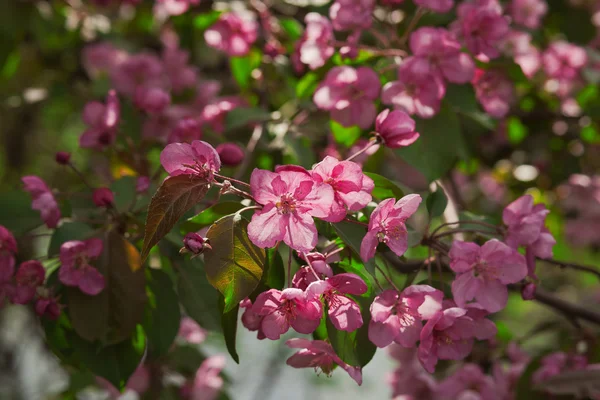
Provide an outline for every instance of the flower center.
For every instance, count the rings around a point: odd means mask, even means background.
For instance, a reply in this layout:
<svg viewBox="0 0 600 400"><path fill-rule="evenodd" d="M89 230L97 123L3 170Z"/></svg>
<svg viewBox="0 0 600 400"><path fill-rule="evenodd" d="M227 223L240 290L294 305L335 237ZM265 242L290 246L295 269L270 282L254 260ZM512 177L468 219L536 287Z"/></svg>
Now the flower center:
<svg viewBox="0 0 600 400"><path fill-rule="evenodd" d="M288 322L295 319L296 317L296 304L292 301L285 299L281 304L278 310L279 312L283 314Z"/></svg>
<svg viewBox="0 0 600 400"><path fill-rule="evenodd" d="M276 203L276 206L280 214L287 214L292 213L295 211L296 207L296 202L294 198L291 194L287 193L285 194L284 194L280 197L280 201Z"/></svg>

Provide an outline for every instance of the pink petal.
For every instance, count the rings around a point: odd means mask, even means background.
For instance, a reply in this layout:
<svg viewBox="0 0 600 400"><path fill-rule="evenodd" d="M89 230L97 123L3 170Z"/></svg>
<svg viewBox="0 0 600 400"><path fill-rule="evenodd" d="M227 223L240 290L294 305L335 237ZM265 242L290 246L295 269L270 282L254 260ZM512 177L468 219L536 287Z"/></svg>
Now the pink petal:
<svg viewBox="0 0 600 400"><path fill-rule="evenodd" d="M400 328L400 324L397 316L393 315L383 322L376 322L372 320L369 324L368 336L370 341L378 347L383 348L387 346L392 343L398 334Z"/></svg>
<svg viewBox="0 0 600 400"><path fill-rule="evenodd" d="M314 249L317 243L318 235L314 221L310 215L302 214L297 212L292 214L288 214L287 226L283 240L287 245L296 250L302 252L308 252Z"/></svg>
<svg viewBox="0 0 600 400"><path fill-rule="evenodd" d="M98 270L90 266L81 267L82 273L78 285L81 291L89 295L97 295L104 289L105 285L105 280Z"/></svg>
<svg viewBox="0 0 600 400"><path fill-rule="evenodd" d="M422 323L419 321L414 321L414 323L409 325L401 325L400 330L396 336L394 341L404 347L409 348L414 347L419 339L422 328Z"/></svg>
<svg viewBox="0 0 600 400"><path fill-rule="evenodd" d="M472 300L477 295L483 292L482 287L484 283L481 278L476 277L470 272L457 275L451 286L454 299L459 307L464 307L468 301Z"/></svg>
<svg viewBox="0 0 600 400"><path fill-rule="evenodd" d="M96 238L92 238L85 241L86 248L88 257L92 258L96 258L100 256L103 250L103 243L101 239Z"/></svg>
<svg viewBox="0 0 600 400"><path fill-rule="evenodd" d="M327 279L330 285L337 289L340 293L344 294L361 295L365 293L368 289L365 283L362 278L355 274L349 273L341 273Z"/></svg>
<svg viewBox="0 0 600 400"><path fill-rule="evenodd" d="M363 321L360 309L357 303L345 296L335 295L335 302L330 304L328 314L331 321L336 329L351 332L362 326Z"/></svg>
<svg viewBox="0 0 600 400"><path fill-rule="evenodd" d="M261 210L255 212L248 226L248 237L255 245L261 248L270 248L275 246L278 241L284 240L285 234L286 236L285 227L290 215L281 215L274 204L269 204Z"/></svg>
<svg viewBox="0 0 600 400"><path fill-rule="evenodd" d="M289 330L289 325L286 316L279 312L276 311L264 317L262 321L261 327L263 332L266 337L272 340L278 340L282 334Z"/></svg>
<svg viewBox="0 0 600 400"><path fill-rule="evenodd" d="M476 297L477 302L482 305L485 309L491 313L500 311L506 306L508 298L508 290L506 286L495 280L489 280L484 282L479 292Z"/></svg>
<svg viewBox="0 0 600 400"><path fill-rule="evenodd" d="M395 232L393 237L387 237L386 245L397 255L402 257L408 248L408 233L404 224L400 222L394 222L390 221L390 225L394 228Z"/></svg>
<svg viewBox="0 0 600 400"><path fill-rule="evenodd" d="M373 230L369 230L361 242L360 255L363 262L367 262L374 257L379 241L378 236L378 232Z"/></svg>
<svg viewBox="0 0 600 400"><path fill-rule="evenodd" d="M258 203L265 205L271 203L275 203L279 201L279 196L272 188L272 183L278 176L278 174L265 170L255 168L252 173L250 179L250 183L252 195L256 199Z"/></svg>
<svg viewBox="0 0 600 400"><path fill-rule="evenodd" d="M82 278L82 270L68 265L63 264L58 271L59 275L59 279L64 285L69 286L78 286L78 285Z"/></svg>
<svg viewBox="0 0 600 400"><path fill-rule="evenodd" d="M376 322L384 322L392 315L392 311L395 307L397 303L399 298L398 294L395 290L389 289L379 294L374 300L370 307L370 311L372 316L372 320Z"/></svg>

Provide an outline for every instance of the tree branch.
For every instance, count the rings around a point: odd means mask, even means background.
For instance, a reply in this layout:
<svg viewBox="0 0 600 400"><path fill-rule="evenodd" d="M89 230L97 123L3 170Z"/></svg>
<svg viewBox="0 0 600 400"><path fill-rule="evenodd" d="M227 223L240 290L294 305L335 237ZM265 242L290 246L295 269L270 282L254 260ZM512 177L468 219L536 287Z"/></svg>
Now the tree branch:
<svg viewBox="0 0 600 400"><path fill-rule="evenodd" d="M578 318L600 325L600 313L563 300L537 287L535 295L535 299L541 303L557 310L567 316Z"/></svg>
<svg viewBox="0 0 600 400"><path fill-rule="evenodd" d="M575 263L567 262L560 261L552 259L545 259L537 258L537 260L560 266L560 267L565 268L570 268L575 270L582 271L594 274L600 279L600 269L593 267Z"/></svg>

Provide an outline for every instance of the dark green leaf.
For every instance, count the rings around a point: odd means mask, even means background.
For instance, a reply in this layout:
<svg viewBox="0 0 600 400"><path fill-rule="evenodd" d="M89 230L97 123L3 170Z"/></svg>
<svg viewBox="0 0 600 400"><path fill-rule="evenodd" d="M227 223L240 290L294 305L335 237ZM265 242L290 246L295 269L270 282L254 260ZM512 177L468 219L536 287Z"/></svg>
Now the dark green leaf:
<svg viewBox="0 0 600 400"><path fill-rule="evenodd" d="M516 385L516 393L515 400L539 400L546 399L548 395L545 395L535 390L532 381L532 377L534 373L541 365L541 360L544 356L538 356L530 361L528 365L521 375Z"/></svg>
<svg viewBox="0 0 600 400"><path fill-rule="evenodd" d="M203 269L201 260L196 258L193 260L186 259L181 263L176 265L176 269L179 275L178 282L178 292L180 301L189 317L193 319L202 327L209 330L218 331L221 329L220 318L218 311L218 293L210 284Z"/></svg>
<svg viewBox="0 0 600 400"><path fill-rule="evenodd" d="M207 249L204 255L205 269L209 282L225 296L225 312L228 312L238 305L240 301L252 293L261 280L265 264L265 250L257 247L249 240L247 231L248 221L239 214L224 217L211 226L207 232L207 236L213 249Z"/></svg>
<svg viewBox="0 0 600 400"><path fill-rule="evenodd" d="M195 224L199 228L207 226L212 224L219 219L227 215L233 214L239 210L244 207L242 203L230 201L223 201L225 202L220 202L204 210L200 213L195 216L188 219L188 222ZM183 226L186 228L187 224Z"/></svg>
<svg viewBox="0 0 600 400"><path fill-rule="evenodd" d="M352 146L361 135L362 131L358 126L345 127L333 120L330 120L330 128L333 134L334 138L336 142L348 147Z"/></svg>
<svg viewBox="0 0 600 400"><path fill-rule="evenodd" d="M225 303L225 299L222 294L219 297L219 307L221 314L221 324L225 341L226 346L229 353L235 362L239 365L239 357L236 350L236 336L238 319L239 305L227 312L224 312Z"/></svg>
<svg viewBox="0 0 600 400"><path fill-rule="evenodd" d="M0 194L0 225L4 226L16 235L22 234L43 224L39 212L31 208L31 198L27 193L20 191L12 191Z"/></svg>
<svg viewBox="0 0 600 400"><path fill-rule="evenodd" d="M259 108L243 108L235 108L227 113L225 119L226 129L231 130L239 128L245 126L249 123L266 121L271 120L271 113L263 109Z"/></svg>
<svg viewBox="0 0 600 400"><path fill-rule="evenodd" d="M187 344L183 345L178 345L171 350L167 356L167 364L171 369L179 372L189 377L194 375L206 357L199 351L198 346L194 346Z"/></svg>
<svg viewBox="0 0 600 400"><path fill-rule="evenodd" d="M448 200L443 190L439 186L435 192L430 193L427 198L426 202L426 206L429 213L430 219L441 216L445 210L448 203Z"/></svg>
<svg viewBox="0 0 600 400"><path fill-rule="evenodd" d="M48 255L54 256L59 254L61 245L67 241L76 240L85 240L90 238L94 231L93 228L86 224L81 222L66 222L56 229L51 238L48 250Z"/></svg>
<svg viewBox="0 0 600 400"><path fill-rule="evenodd" d="M366 233L366 227L364 228L360 227L359 225L344 221L338 223L332 224L340 238L349 246L357 256L360 262L360 249L361 243ZM364 265L366 269L371 275L375 276L375 263L373 258L366 263Z"/></svg>
<svg viewBox="0 0 600 400"><path fill-rule="evenodd" d="M132 204L135 198L136 194L136 178L132 176L126 176L117 180L111 184L110 188L114 195L114 205L116 209L120 212L126 212Z"/></svg>
<svg viewBox="0 0 600 400"><path fill-rule="evenodd" d="M388 198L394 198L399 199L404 196L403 190L396 184L390 180L380 175L374 173L366 172L365 174L374 181L375 187L372 193L373 197L379 200L384 200Z"/></svg>

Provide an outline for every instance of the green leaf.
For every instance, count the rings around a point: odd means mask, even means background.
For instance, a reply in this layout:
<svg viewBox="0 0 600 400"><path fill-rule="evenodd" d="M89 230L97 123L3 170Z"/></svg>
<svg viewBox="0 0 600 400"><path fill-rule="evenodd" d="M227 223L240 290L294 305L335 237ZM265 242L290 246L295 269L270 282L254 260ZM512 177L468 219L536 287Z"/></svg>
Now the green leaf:
<svg viewBox="0 0 600 400"><path fill-rule="evenodd" d="M416 122L416 129L421 135L419 139L410 146L395 150L398 155L414 167L421 171L430 182L440 178L447 174L452 168L459 157L465 154L465 147L461 131L459 120L456 114L447 107L442 107L439 113L431 119L423 119L415 118Z"/></svg>
<svg viewBox="0 0 600 400"><path fill-rule="evenodd" d="M205 196L209 188L208 182L204 179L198 176L190 175L180 175L167 178L159 188L157 192L153 197L149 206L145 229L144 242L142 254L142 262L146 259L152 247L158 243L164 236L168 234L182 216Z"/></svg>
<svg viewBox="0 0 600 400"><path fill-rule="evenodd" d="M233 214L245 206L239 202L227 201L223 201L225 202L220 202L204 210L195 216L188 219L188 222L195 224L197 227L191 229L198 229L212 224L219 219L227 215ZM188 224L187 224L182 227L186 229Z"/></svg>
<svg viewBox="0 0 600 400"><path fill-rule="evenodd" d="M205 269L208 280L225 298L225 312L228 312L238 305L240 301L252 293L261 280L265 264L265 250L257 247L249 240L247 231L248 221L239 214L235 214L222 218L210 227L207 233L207 237L210 241L213 250L207 249L204 255Z"/></svg>
<svg viewBox="0 0 600 400"><path fill-rule="evenodd" d="M209 12L200 14L193 18L193 22L194 28L200 30L205 30L213 24L218 20L221 13L220 11L211 11Z"/></svg>
<svg viewBox="0 0 600 400"><path fill-rule="evenodd" d="M61 245L67 241L76 240L85 240L90 238L94 231L93 228L86 224L81 222L66 222L56 229L51 238L48 250L48 255L54 256L59 254Z"/></svg>
<svg viewBox="0 0 600 400"><path fill-rule="evenodd" d="M271 113L263 109L259 108L235 108L227 113L225 119L226 130L231 130L239 128L251 123L266 121L272 120Z"/></svg>
<svg viewBox="0 0 600 400"><path fill-rule="evenodd" d="M110 188L114 195L114 205L116 209L120 212L126 212L132 204L136 196L136 178L132 176L126 176L117 180L111 184Z"/></svg>
<svg viewBox="0 0 600 400"><path fill-rule="evenodd" d="M507 119L506 126L509 140L513 145L517 145L523 141L527 137L528 133L528 128L522 123L518 117L511 117Z"/></svg>
<svg viewBox="0 0 600 400"><path fill-rule="evenodd" d="M352 146L361 135L362 131L358 126L345 127L333 120L330 120L330 128L333 134L334 138L336 142L345 146L348 147Z"/></svg>
<svg viewBox="0 0 600 400"><path fill-rule="evenodd" d="M239 365L239 357L236 350L236 336L238 319L239 305L236 306L228 312L224 312L225 302L223 295L219 295L219 309L222 314L221 319L221 324L226 346L229 353L235 362Z"/></svg>
<svg viewBox="0 0 600 400"><path fill-rule="evenodd" d="M179 345L173 348L168 354L166 363L169 368L180 373L184 374L184 376L189 376L193 377L202 363L206 358L199 350L197 345L184 344L186 345Z"/></svg>
<svg viewBox="0 0 600 400"><path fill-rule="evenodd" d="M268 288L278 289L279 290L283 289L285 282L285 268L283 260L280 253L277 249L267 249L267 259L266 257L267 264L265 267L263 275L263 280Z"/></svg>
<svg viewBox="0 0 600 400"><path fill-rule="evenodd" d="M137 324L142 321L147 298L145 288L146 279L138 250L118 233L114 231L108 231L103 238L103 253L95 264L98 270L105 278L105 287L103 291L94 296L87 295L78 289L71 287L67 288L67 301L69 314L73 328L83 338L89 341L99 340L104 343L112 344L120 342L130 337Z"/></svg>
<svg viewBox="0 0 600 400"><path fill-rule="evenodd" d="M201 267L202 263L200 259L196 258L192 260L187 259L179 264L175 264L178 275L178 288L179 300L188 316L195 320L199 325L208 330L219 331L221 330L220 316L218 312L219 303L218 300L218 293L211 285L208 281L205 272Z"/></svg>
<svg viewBox="0 0 600 400"><path fill-rule="evenodd" d="M445 210L448 204L448 200L443 190L439 186L435 192L430 193L427 198L426 202L426 206L429 213L430 219L441 216Z"/></svg>
<svg viewBox="0 0 600 400"><path fill-rule="evenodd" d="M388 198L394 198L399 199L404 196L403 190L396 184L387 178L380 175L374 173L366 172L365 174L374 181L375 186L372 192L373 197L379 200L384 200Z"/></svg>
<svg viewBox="0 0 600 400"><path fill-rule="evenodd" d="M170 277L163 271L154 269L150 269L149 275L151 279L149 283L150 299L147 306L145 318L143 326L148 338L150 354L155 358L168 353L180 327L181 316L178 297L173 287L173 283Z"/></svg>
<svg viewBox="0 0 600 400"><path fill-rule="evenodd" d="M358 257L357 259L360 263L360 249L361 243L366 233L366 227L363 228L356 224L344 221L338 223L332 224L337 233L344 243L348 245ZM373 258L366 263L364 265L367 271L373 276L375 275L375 263Z"/></svg>
<svg viewBox="0 0 600 400"><path fill-rule="evenodd" d="M43 224L39 212L31 208L31 197L26 193L22 191L13 191L0 194L0 225L4 226L14 234L18 235L22 234Z"/></svg>
<svg viewBox="0 0 600 400"><path fill-rule="evenodd" d="M310 98L313 94L320 80L320 76L314 72L309 72L300 79L296 85L296 96L300 99L305 99Z"/></svg>
<svg viewBox="0 0 600 400"><path fill-rule="evenodd" d="M296 19L290 18L280 18L279 23L290 39L294 41L300 38L302 34L303 30L303 26Z"/></svg>
<svg viewBox="0 0 600 400"><path fill-rule="evenodd" d="M530 361L526 368L520 376L517 382L516 387L516 393L515 400L539 400L546 399L548 396L543 394L538 391L534 390L534 386L532 382L532 377L535 371L538 370L541 365L541 360L544 356L538 356Z"/></svg>
<svg viewBox="0 0 600 400"><path fill-rule="evenodd" d="M254 69L260 66L261 59L262 57L260 53L253 49L248 55L241 57L230 57L230 70L240 88L245 89L249 88L252 78L251 74Z"/></svg>

